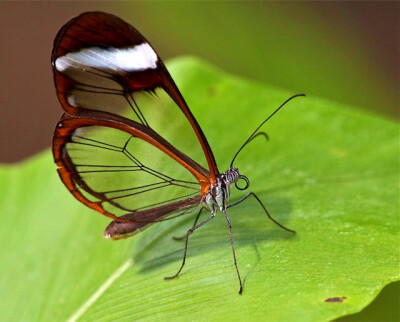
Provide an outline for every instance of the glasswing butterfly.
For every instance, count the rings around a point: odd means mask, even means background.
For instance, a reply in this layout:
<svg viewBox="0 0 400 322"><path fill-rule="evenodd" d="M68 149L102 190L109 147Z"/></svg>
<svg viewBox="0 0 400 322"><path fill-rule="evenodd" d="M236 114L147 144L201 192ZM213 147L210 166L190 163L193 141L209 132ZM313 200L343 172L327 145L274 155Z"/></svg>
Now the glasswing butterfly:
<svg viewBox="0 0 400 322"><path fill-rule="evenodd" d="M261 123L235 154L229 169L225 173L220 173L207 139L159 56L143 36L133 27L114 15L101 12L86 12L72 19L60 29L55 39L51 59L57 96L65 112L55 128L53 140L53 154L60 178L74 197L87 206L113 219L104 232L104 237L116 240L131 236L154 223L197 212L195 224L186 232L183 262L177 273L165 279L177 277L185 263L189 235L212 219L219 209L226 217L235 266L242 293L242 284L236 260L230 220L225 210L252 196L257 200L271 220L284 229L294 232L274 220L256 194L250 192L234 203L228 204L232 184L242 191L249 187L249 181L233 164L237 156L252 139L263 132L258 132L261 126L287 102L294 97L304 95L300 93L290 98ZM197 223L202 209L207 209L211 214L206 220ZM236 184L240 180L244 180L245 186L241 187Z"/></svg>

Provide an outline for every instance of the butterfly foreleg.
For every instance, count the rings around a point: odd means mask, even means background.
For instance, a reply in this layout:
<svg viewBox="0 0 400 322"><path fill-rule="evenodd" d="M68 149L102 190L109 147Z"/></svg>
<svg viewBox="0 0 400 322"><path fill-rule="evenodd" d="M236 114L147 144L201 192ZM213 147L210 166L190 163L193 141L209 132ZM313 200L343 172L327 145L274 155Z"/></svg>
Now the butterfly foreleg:
<svg viewBox="0 0 400 322"><path fill-rule="evenodd" d="M239 204L245 200L250 196L252 196L256 199L263 209L269 219L277 225L283 229L288 231L292 233L296 233L295 231L288 228L281 224L272 217L265 206L262 202L254 192L248 192L244 197L237 201L227 206L227 208L229 208L235 206Z"/></svg>
<svg viewBox="0 0 400 322"><path fill-rule="evenodd" d="M215 217L216 213L216 209L214 207L211 214L212 215L205 220L189 229L186 234L185 245L183 258L181 266L177 272L177 273L171 276L168 276L164 278L167 279L172 279L178 276L185 264L186 257L187 253L188 241L189 237L194 231L202 226L208 222Z"/></svg>

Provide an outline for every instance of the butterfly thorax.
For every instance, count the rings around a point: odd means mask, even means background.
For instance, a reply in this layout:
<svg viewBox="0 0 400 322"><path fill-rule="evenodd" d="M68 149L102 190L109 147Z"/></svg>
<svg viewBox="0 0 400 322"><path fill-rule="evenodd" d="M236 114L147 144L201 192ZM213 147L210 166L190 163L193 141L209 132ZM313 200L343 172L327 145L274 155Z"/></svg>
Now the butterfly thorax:
<svg viewBox="0 0 400 322"><path fill-rule="evenodd" d="M238 169L232 167L222 174L216 175L216 183L212 184L208 192L205 197L205 201L209 206L214 207L214 206L219 207L222 211L222 209L226 209L230 196L230 189L231 185L237 182L240 178L240 174Z"/></svg>

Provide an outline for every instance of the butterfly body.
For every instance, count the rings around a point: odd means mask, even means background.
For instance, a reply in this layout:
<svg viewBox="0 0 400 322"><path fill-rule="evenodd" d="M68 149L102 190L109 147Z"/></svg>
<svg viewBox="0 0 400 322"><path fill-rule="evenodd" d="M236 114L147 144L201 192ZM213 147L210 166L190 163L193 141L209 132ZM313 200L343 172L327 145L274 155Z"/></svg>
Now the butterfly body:
<svg viewBox="0 0 400 322"><path fill-rule="evenodd" d="M225 173L217 175L215 184L210 184L209 190L202 196L198 196L169 206L172 208L178 207L182 212L192 204L199 204L208 210L212 213L216 214L218 208L222 212L226 210L229 201L231 185L236 183L241 178L246 178L240 174L237 168L230 168ZM141 231L154 222L150 219L151 211L143 212L134 212L121 217L130 219L133 221L127 222L113 221L106 229L103 235L106 238L110 238L116 240L130 237ZM156 211L152 210L162 216L169 214L168 207L161 207ZM148 220L142 221L138 218L144 217Z"/></svg>
<svg viewBox="0 0 400 322"><path fill-rule="evenodd" d="M204 202L209 205L211 209L214 207L218 207L221 211L227 208L230 196L231 185L237 182L241 176L238 169L234 168L229 168L226 172L222 174L218 174L216 177L216 183L211 185L209 190L204 198Z"/></svg>

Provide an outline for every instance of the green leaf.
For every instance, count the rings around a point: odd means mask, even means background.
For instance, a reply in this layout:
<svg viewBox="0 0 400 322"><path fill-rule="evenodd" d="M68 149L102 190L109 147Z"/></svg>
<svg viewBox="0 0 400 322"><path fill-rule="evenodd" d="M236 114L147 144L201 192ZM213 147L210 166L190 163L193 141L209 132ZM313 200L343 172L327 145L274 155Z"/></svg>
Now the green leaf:
<svg viewBox="0 0 400 322"><path fill-rule="evenodd" d="M258 194L273 217L283 224L298 231L296 236L284 231L269 221L255 200L250 199L228 210L232 223L238 263L244 283L244 293L238 296L238 283L233 264L226 222L221 214L191 236L186 266L177 280L164 281L163 277L175 273L181 262L184 243L171 240L171 236L182 235L191 226L194 216L185 217L155 225L133 238L115 242L102 239L101 234L109 220L87 209L72 197L59 180L49 151L21 164L0 167L0 232L1 250L0 287L3 295L0 307L0 317L5 320L60 320L80 318L84 320L150 319L221 320L328 320L359 311L370 303L385 285L399 279L399 160L399 134L397 124L377 117L345 108L341 105L315 97L305 97L292 101L263 127L271 140L259 138L247 146L234 165L251 180L250 189ZM228 75L193 58L180 58L169 65L172 74L207 136L221 171L226 170L234 153L258 124L293 93ZM347 297L341 302L324 302L332 297ZM244 192L233 191L232 200L237 200Z"/></svg>

